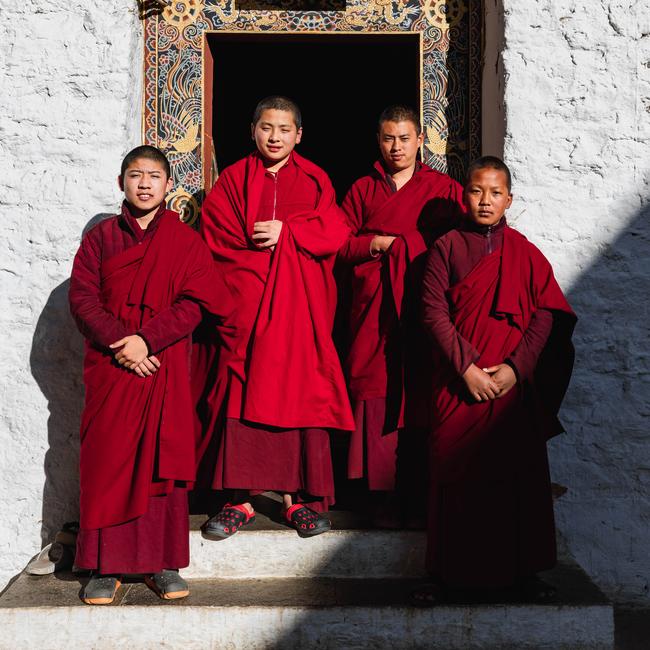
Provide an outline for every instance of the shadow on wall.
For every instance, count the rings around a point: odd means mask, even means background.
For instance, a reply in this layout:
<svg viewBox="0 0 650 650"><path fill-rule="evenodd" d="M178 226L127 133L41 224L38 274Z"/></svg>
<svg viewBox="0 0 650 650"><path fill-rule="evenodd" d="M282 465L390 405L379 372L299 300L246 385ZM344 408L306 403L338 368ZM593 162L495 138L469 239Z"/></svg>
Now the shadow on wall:
<svg viewBox="0 0 650 650"><path fill-rule="evenodd" d="M69 311L68 302L69 279L52 291L38 320L32 342L30 357L31 372L41 391L48 401L49 414L48 423L48 447L44 465L45 481L43 492L41 539L43 546L50 542L63 523L78 520L79 476L79 425L84 393L82 376L83 340ZM111 215L98 213L86 224L81 236L102 220Z"/></svg>
<svg viewBox="0 0 650 650"><path fill-rule="evenodd" d="M578 279L567 296L580 319L574 336L577 357L571 386L564 404L562 419L568 434L557 438L551 445L551 469L557 481L570 488L557 507L558 523L577 559L613 598L647 600L650 595L650 490L650 313L650 271L647 266L650 247L650 197L646 197L644 207L615 241L604 245L598 259Z"/></svg>

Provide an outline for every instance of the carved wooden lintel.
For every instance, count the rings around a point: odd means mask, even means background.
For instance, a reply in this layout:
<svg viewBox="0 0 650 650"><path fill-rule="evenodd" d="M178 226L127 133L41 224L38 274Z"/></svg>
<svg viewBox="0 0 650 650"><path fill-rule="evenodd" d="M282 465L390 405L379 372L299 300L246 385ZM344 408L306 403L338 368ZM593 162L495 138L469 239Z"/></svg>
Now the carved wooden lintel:
<svg viewBox="0 0 650 650"><path fill-rule="evenodd" d="M237 0L236 5L238 9L252 11L345 11L346 7L346 0Z"/></svg>

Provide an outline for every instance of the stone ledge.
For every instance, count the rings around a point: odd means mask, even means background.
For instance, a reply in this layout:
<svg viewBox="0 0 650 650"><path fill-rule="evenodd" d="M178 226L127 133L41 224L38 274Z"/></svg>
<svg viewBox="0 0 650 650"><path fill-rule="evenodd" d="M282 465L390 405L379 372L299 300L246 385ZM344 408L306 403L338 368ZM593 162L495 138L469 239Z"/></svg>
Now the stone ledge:
<svg viewBox="0 0 650 650"><path fill-rule="evenodd" d="M337 577L344 578L357 577L380 578L413 577L425 575L424 562L426 539L424 532L406 531L382 531L336 530L311 538L301 538L292 529L278 530L246 530L238 532L233 538L219 541L205 540L197 530L190 533L190 549L191 565L184 573L191 578L242 578Z"/></svg>
<svg viewBox="0 0 650 650"><path fill-rule="evenodd" d="M69 573L36 578L22 574L0 599L0 648L37 647L42 650L75 646L98 648L245 648L249 650L276 648L404 648L485 649L612 650L614 633L612 608L579 568L563 566L547 575L560 589L561 598L556 604L540 605L510 602L453 602L430 610L414 609L406 604L407 595L422 579L382 580L338 579L279 579L191 581L192 594L185 600L170 603L161 601L141 583L124 585L114 606L88 608L77 599L81 583Z"/></svg>

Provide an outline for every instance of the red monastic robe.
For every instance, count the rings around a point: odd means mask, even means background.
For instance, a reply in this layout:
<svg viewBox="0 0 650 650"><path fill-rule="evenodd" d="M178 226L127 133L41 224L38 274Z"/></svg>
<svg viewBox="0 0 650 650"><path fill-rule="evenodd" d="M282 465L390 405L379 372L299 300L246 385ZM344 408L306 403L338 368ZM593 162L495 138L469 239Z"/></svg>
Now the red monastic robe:
<svg viewBox="0 0 650 650"><path fill-rule="evenodd" d="M361 178L352 186L343 203L353 235L339 252L339 259L351 267L350 345L346 363L357 426L351 440L348 464L348 478L367 477L370 490L392 490L395 486L396 468L397 430L406 426L424 429L428 425L427 406L429 392L425 389L428 364L423 350L428 349L419 325L419 284L425 251L437 237L451 228L462 210L462 187L450 177L420 163L410 181L397 191L392 186L381 163L377 162L371 175ZM375 235L391 235L397 237L387 253L376 257L370 256L370 243ZM406 461L405 473L413 473L412 463ZM405 381L409 387L404 395Z"/></svg>
<svg viewBox="0 0 650 650"><path fill-rule="evenodd" d="M192 482L195 477L195 452L192 425L194 407L190 392L189 335L197 322L185 305L186 330L178 329L165 349L154 351L162 365L152 377L142 378L118 365L107 345L112 341L87 339L84 364L85 406L82 414L80 461L80 525L82 529L98 529L122 524L146 514L152 495L170 494L178 483ZM156 319L168 319L183 299L199 304L213 313L224 314L231 309L230 299L222 279L214 267L209 252L197 233L180 222L177 213L161 209L150 226L151 235L109 257L103 257L97 270L99 295L95 299L77 278L89 270L81 270L81 248L72 271L70 303L73 314L83 330L92 329L90 313L96 313L98 300L105 312L105 318L121 336L149 328L153 333ZM120 239L119 216L99 223L86 237L114 243Z"/></svg>
<svg viewBox="0 0 650 650"><path fill-rule="evenodd" d="M324 171L293 152L287 168L282 168L273 180L286 189L274 196L277 212L284 224L275 252L259 249L251 240L254 222L272 218L262 206L265 183L269 183L260 155L253 154L224 170L203 205L202 233L236 301L235 332L231 349L219 350L215 386L207 397L210 406L204 416L204 434L199 453L213 449L211 486L215 489L229 488L291 492L304 491L325 499L324 507L333 502L333 482L327 429L352 430L354 426L346 386L331 334L336 304L336 289L332 272L335 254L349 234L344 217L336 205L334 191ZM289 197L284 178L292 178Z"/></svg>
<svg viewBox="0 0 650 650"><path fill-rule="evenodd" d="M513 585L515 581L555 565L555 537L546 445L547 438L561 431L556 414L569 379L573 356L570 337L576 320L553 275L550 264L539 251L520 234L506 226L502 228L502 246L492 249L490 228L485 232L487 247L477 256L475 247L484 245L475 233L455 229L435 244L426 265L423 294L425 324L439 347L436 368L430 462L431 481L427 561L430 573L450 585L460 587L496 587ZM503 398L477 403L468 396L461 374L472 361L481 369L506 361L514 365L519 381ZM479 260L470 270L461 258L466 256ZM445 333L453 326L453 340ZM535 315L551 313L550 320ZM464 266L466 274L454 277Z"/></svg>

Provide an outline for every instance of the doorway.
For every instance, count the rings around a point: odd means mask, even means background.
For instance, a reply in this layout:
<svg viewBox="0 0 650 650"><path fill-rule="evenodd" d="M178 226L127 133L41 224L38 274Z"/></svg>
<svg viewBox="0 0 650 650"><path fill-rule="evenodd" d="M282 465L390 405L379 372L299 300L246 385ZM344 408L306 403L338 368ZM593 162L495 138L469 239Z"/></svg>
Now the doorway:
<svg viewBox="0 0 650 650"><path fill-rule="evenodd" d="M250 133L251 117L257 102L265 96L277 94L292 98L300 107L303 119L303 138L296 151L328 171L340 200L355 179L368 173L378 154L376 135L377 118L383 109L390 104L404 104L421 111L421 38L419 33L233 33L208 32L205 53L204 119L205 131L203 156L206 188L211 187L217 172L248 154L253 149Z"/></svg>

